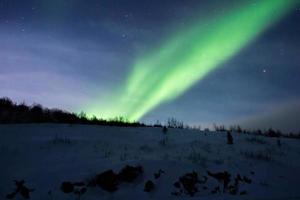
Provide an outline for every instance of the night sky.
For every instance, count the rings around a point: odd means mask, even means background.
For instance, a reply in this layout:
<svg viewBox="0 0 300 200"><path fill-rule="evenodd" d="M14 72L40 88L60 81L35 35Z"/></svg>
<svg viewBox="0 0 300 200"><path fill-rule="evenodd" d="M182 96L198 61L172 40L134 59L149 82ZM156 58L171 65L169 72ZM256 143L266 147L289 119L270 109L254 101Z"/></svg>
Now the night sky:
<svg viewBox="0 0 300 200"><path fill-rule="evenodd" d="M129 118L151 123L157 120L164 122L171 116L191 125L209 126L213 124L239 124L247 128L279 128L285 131L300 131L300 8L298 0L233 0L229 1L209 0L33 0L0 0L0 97L5 96L19 102L25 101L30 104L35 102L51 108L59 108L75 112L86 111L88 115L96 115L100 117L112 117L116 115L124 115Z"/></svg>

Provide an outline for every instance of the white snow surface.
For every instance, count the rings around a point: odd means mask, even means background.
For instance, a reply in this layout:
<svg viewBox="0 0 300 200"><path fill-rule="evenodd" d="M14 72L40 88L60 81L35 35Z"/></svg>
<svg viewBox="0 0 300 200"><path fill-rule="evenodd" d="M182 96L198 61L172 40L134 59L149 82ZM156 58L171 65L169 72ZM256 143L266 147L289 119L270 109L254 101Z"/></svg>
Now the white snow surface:
<svg viewBox="0 0 300 200"><path fill-rule="evenodd" d="M78 199L74 194L65 194L60 190L61 182L66 181L85 181L106 170L113 169L116 173L126 165L141 165L145 172L133 183L122 183L117 191L112 194L97 187L88 188L87 192L79 199L84 200L115 199L190 199L219 200L230 199L259 200L300 200L300 140L294 139L280 138L281 146L278 146L276 138L233 133L234 145L228 145L226 135L227 134L194 130L168 129L167 135L162 132L162 128L144 127L115 127L86 125L46 124L18 124L14 125L0 125L0 199L6 199L6 195L12 192L15 187L13 180L25 180L25 185L35 190L31 193L31 200L73 200ZM208 189L202 189L203 185L199 185L199 190L193 198L185 193L178 197L170 194L178 190L172 185L185 173L196 171L199 175L207 175L206 170L214 172L228 171L233 177L238 174L244 175L252 179L252 184L242 184L239 189L247 191L247 195L231 195L227 193L212 194L211 189L222 184L210 177L206 185ZM144 191L144 185L147 180L152 180L155 184L155 191L148 193ZM160 169L166 172L159 179L155 179L152 175ZM269 159L251 157L250 155L267 155ZM23 199L18 195L16 199Z"/></svg>

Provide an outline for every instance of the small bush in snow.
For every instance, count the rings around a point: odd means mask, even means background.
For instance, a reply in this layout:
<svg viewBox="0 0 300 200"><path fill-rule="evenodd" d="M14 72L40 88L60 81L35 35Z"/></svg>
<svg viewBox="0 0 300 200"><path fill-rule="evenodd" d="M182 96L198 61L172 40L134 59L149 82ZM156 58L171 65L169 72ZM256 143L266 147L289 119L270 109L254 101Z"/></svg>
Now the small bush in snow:
<svg viewBox="0 0 300 200"><path fill-rule="evenodd" d="M158 172L154 173L154 178L157 179L161 177L161 175L165 173L162 169L159 169Z"/></svg>
<svg viewBox="0 0 300 200"><path fill-rule="evenodd" d="M241 152L242 155L249 159L259 160L266 161L270 161L272 160L271 156L268 152L264 152L260 151L256 152L244 151L246 152Z"/></svg>
<svg viewBox="0 0 300 200"><path fill-rule="evenodd" d="M14 183L15 181L15 186L16 186L15 190L11 193L6 195L6 198L9 199L14 199L18 194L24 199L30 199L30 192L31 194L34 190L35 189L30 189L26 186L25 185L25 181L23 180L19 181L15 180Z"/></svg>
<svg viewBox="0 0 300 200"><path fill-rule="evenodd" d="M138 148L142 151L147 152L152 152L153 151L153 147L152 149L149 145L146 144L141 146Z"/></svg>
<svg viewBox="0 0 300 200"><path fill-rule="evenodd" d="M104 158L109 158L112 154L112 152L106 149L104 151Z"/></svg>
<svg viewBox="0 0 300 200"><path fill-rule="evenodd" d="M281 141L278 137L277 142L277 146L280 147L281 147L282 143L281 145Z"/></svg>
<svg viewBox="0 0 300 200"><path fill-rule="evenodd" d="M112 193L118 190L119 182L118 178L118 174L117 174L111 170L108 170L100 174L96 175L96 177L92 180L90 181L89 185L94 185L98 186L104 190Z"/></svg>
<svg viewBox="0 0 300 200"><path fill-rule="evenodd" d="M262 144L266 144L267 142L264 140L260 138L256 137L252 137L250 138L246 138L246 142L247 141L250 143Z"/></svg>
<svg viewBox="0 0 300 200"><path fill-rule="evenodd" d="M227 131L227 144L233 144L233 138L230 132L231 131Z"/></svg>
<svg viewBox="0 0 300 200"><path fill-rule="evenodd" d="M169 144L169 140L168 136L165 136L161 141L160 139L159 144L164 147L168 145Z"/></svg>
<svg viewBox="0 0 300 200"><path fill-rule="evenodd" d="M219 159L215 159L217 160L214 160L214 162L216 165L220 165L224 164L224 160Z"/></svg>
<svg viewBox="0 0 300 200"><path fill-rule="evenodd" d="M124 182L131 183L135 181L138 177L142 175L144 171L142 166L135 166L137 167L127 165L123 168L122 168L118 175L118 177L119 181Z"/></svg>
<svg viewBox="0 0 300 200"><path fill-rule="evenodd" d="M196 149L192 147L192 149L188 156L187 155L187 160L191 161L192 163L196 163L202 165L202 166L206 166L207 158L202 155L201 153L196 151Z"/></svg>
<svg viewBox="0 0 300 200"><path fill-rule="evenodd" d="M162 130L163 133L166 134L167 134L168 130L166 126L164 126Z"/></svg>
<svg viewBox="0 0 300 200"><path fill-rule="evenodd" d="M120 160L122 161L126 161L128 157L128 155L125 151L125 153L122 153L120 156Z"/></svg>
<svg viewBox="0 0 300 200"><path fill-rule="evenodd" d="M71 144L71 139L67 138L68 137L64 137L58 136L56 135L54 139L52 141L53 144Z"/></svg>
<svg viewBox="0 0 300 200"><path fill-rule="evenodd" d="M149 180L145 183L144 190L146 192L152 192L155 188L155 183L154 185L153 181Z"/></svg>

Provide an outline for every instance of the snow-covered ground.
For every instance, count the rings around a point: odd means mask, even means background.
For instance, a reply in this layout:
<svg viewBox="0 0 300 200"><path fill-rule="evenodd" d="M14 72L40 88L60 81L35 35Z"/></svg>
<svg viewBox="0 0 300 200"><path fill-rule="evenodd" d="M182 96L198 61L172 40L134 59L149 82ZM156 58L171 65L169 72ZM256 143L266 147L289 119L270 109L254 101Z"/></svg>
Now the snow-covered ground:
<svg viewBox="0 0 300 200"><path fill-rule="evenodd" d="M121 183L118 191L110 193L97 187L87 188L87 192L81 196L81 200L118 199L231 199L262 200L274 199L283 200L300 199L300 140L282 138L280 147L277 139L258 136L233 134L234 144L228 146L226 134L222 133L210 133L191 130L169 129L165 136L161 128L149 128L113 127L81 125L30 124L32 125L0 125L0 199L6 199L6 195L13 191L15 187L14 180L25 180L25 186L34 190L30 195L33 200L74 200L79 198L74 194L64 194L60 188L63 181L86 181L111 168L117 173L126 165L142 165L144 173L132 183ZM227 192L223 193L222 189L223 185L215 179L207 175L207 170L214 173L228 171L231 175L232 181L237 174L250 178L253 182L240 184L239 191L246 191L246 195L232 195ZM180 190L173 185L182 175L196 171L200 177L205 176L209 178L206 183L197 185L198 191L193 198L183 192L179 197L171 194ZM147 180L152 180L155 185L154 191L148 193L144 191L144 185ZM166 172L157 179L152 175L160 169ZM219 185L222 191L215 194L210 192ZM23 199L16 195L16 199Z"/></svg>

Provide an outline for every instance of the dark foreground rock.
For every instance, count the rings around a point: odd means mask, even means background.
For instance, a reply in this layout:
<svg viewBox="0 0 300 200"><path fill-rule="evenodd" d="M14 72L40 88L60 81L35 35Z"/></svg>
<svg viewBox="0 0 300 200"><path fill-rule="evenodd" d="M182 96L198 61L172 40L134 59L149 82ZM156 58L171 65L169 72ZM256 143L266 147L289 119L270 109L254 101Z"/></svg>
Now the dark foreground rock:
<svg viewBox="0 0 300 200"><path fill-rule="evenodd" d="M135 167L127 165L122 169L121 170L119 174L118 173L118 178L120 182L126 182L131 183L135 181L143 172L143 168L140 166Z"/></svg>
<svg viewBox="0 0 300 200"><path fill-rule="evenodd" d="M146 192L152 192L155 188L155 184L150 180L149 180L145 183L144 190Z"/></svg>
<svg viewBox="0 0 300 200"><path fill-rule="evenodd" d="M108 170L104 172L100 174L99 174L95 177L95 181L96 185L103 189L109 192L115 192L118 188L119 181L118 179L118 175L116 174L111 170Z"/></svg>
<svg viewBox="0 0 300 200"><path fill-rule="evenodd" d="M70 182L65 181L65 182L62 183L60 188L62 192L67 193L72 193L74 190L74 185Z"/></svg>
<svg viewBox="0 0 300 200"><path fill-rule="evenodd" d="M30 199L30 193L34 191L34 189L29 189L29 188L25 186L25 181L23 180L19 181L15 180L14 183L15 181L15 186L16 186L15 190L11 193L6 195L6 198L9 199L14 199L17 194L21 194L19 195L23 197L22 198L26 199Z"/></svg>

